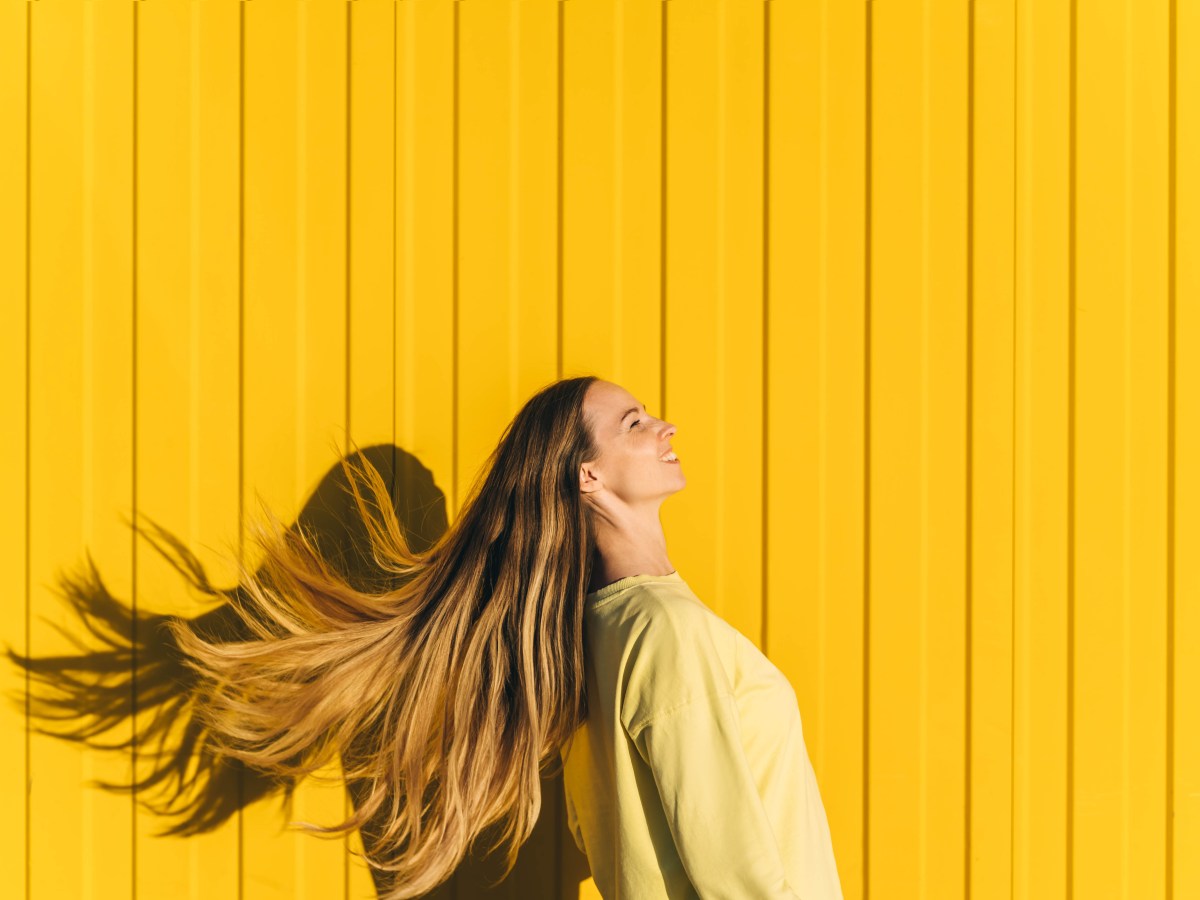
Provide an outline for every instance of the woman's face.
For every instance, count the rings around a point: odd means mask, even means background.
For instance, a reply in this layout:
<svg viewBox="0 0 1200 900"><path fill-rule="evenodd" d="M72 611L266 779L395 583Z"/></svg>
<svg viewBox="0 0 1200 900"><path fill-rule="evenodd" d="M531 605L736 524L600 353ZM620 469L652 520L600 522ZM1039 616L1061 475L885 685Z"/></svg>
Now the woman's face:
<svg viewBox="0 0 1200 900"><path fill-rule="evenodd" d="M683 488L686 482L680 461L666 462L662 456L672 457L670 440L676 430L675 425L653 417L628 391L613 383L597 380L588 389L584 402L584 415L591 428L600 452L598 459L584 462L581 468L581 492L588 493L606 491L630 505L662 500Z"/></svg>

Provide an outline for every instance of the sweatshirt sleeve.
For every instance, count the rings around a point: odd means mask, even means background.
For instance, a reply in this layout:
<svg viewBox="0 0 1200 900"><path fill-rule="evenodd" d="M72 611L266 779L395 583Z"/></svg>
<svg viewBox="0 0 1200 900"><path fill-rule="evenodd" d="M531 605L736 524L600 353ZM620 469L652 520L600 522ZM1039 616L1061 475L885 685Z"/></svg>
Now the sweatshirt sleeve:
<svg viewBox="0 0 1200 900"><path fill-rule="evenodd" d="M632 737L639 752L652 771L676 848L690 881L702 900L799 900L799 895L788 882L777 842L758 793L741 741L739 719L733 694L724 692L697 697L653 717Z"/></svg>

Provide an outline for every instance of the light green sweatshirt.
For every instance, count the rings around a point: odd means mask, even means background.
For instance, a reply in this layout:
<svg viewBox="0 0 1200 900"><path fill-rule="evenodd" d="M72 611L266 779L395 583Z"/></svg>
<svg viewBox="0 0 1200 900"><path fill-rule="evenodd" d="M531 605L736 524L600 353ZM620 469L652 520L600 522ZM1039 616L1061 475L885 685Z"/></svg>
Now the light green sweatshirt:
<svg viewBox="0 0 1200 900"><path fill-rule="evenodd" d="M804 741L796 694L787 679L750 640L704 605L675 571L668 575L634 575L587 594L584 630L589 716L563 752L568 826L589 861L595 883L605 900L675 900L699 897L705 900L842 900L828 824Z"/></svg>

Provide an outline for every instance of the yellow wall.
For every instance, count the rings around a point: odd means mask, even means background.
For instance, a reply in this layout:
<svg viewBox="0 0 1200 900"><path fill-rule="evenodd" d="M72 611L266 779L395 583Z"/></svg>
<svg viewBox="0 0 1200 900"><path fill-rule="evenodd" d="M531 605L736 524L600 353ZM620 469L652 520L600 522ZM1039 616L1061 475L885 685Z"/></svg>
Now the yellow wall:
<svg viewBox="0 0 1200 900"><path fill-rule="evenodd" d="M289 519L348 442L394 442L432 471L451 515L504 425L533 390L556 377L592 373L617 381L674 424L689 487L662 510L674 562L711 607L759 643L795 684L847 898L1200 897L1200 467L1200 5L1172 0L876 0L600 0L125 3L0 0L0 585L0 639L40 656L70 648L48 623L68 623L52 582L90 550L113 593L167 613L200 609L165 565L119 521L136 509L176 531L212 566L260 497ZM123 776L127 762L26 732L19 707L0 710L0 894L36 898L365 897L370 881L337 843L284 831L277 806L258 804L213 834L185 841L152 837L157 823L126 799L83 787L87 779ZM495 897L590 896L560 821ZM345 804L337 785L301 789L295 816L332 821ZM483 895L464 874L457 895ZM22 687L9 665L1 687Z"/></svg>

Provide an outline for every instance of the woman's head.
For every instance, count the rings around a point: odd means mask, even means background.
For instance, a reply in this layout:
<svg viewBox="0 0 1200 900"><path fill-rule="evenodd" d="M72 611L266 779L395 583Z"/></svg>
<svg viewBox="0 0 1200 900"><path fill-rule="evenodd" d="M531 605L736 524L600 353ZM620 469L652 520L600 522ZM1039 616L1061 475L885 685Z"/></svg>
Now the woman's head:
<svg viewBox="0 0 1200 900"><path fill-rule="evenodd" d="M584 401L584 416L595 444L596 455L586 457L579 469L579 488L589 506L622 504L629 507L658 507L666 497L681 490L687 483L680 462L663 460L674 456L670 440L677 430L673 424L652 416L629 391L612 382L596 379L589 385Z"/></svg>
<svg viewBox="0 0 1200 900"><path fill-rule="evenodd" d="M520 548L532 552L538 549L527 537L536 530L547 540L554 535L572 546L580 536L589 547L594 545L593 512L607 523L629 520L625 513L655 512L664 500L687 485L680 462L663 460L674 455L670 440L677 430L672 423L656 418L625 388L592 375L554 381L530 397L510 422L464 504L465 531L493 536L512 529L519 520Z"/></svg>

